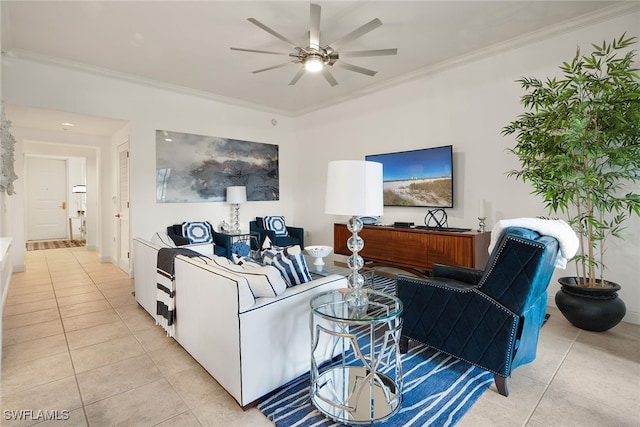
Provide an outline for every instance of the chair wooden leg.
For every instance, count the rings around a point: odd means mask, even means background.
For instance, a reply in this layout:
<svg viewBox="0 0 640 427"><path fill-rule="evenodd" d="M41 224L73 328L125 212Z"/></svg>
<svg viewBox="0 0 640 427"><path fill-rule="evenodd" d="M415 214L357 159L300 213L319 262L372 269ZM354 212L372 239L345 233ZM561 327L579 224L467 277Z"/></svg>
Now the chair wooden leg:
<svg viewBox="0 0 640 427"><path fill-rule="evenodd" d="M498 391L502 396L508 397L507 379L504 377L497 375L494 374L494 381Z"/></svg>
<svg viewBox="0 0 640 427"><path fill-rule="evenodd" d="M399 345L399 349L401 354L406 354L408 350L409 341L408 337L404 336L401 336L400 338Z"/></svg>

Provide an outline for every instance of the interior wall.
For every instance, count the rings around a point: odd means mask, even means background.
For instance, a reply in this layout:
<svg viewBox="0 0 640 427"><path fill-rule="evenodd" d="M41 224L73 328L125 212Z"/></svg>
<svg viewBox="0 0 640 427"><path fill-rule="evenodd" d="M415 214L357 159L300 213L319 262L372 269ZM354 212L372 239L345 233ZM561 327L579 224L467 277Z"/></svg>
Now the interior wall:
<svg viewBox="0 0 640 427"><path fill-rule="evenodd" d="M240 218L243 228L248 228L248 222L257 215L283 215L292 223L297 223L293 207L294 182L299 179L294 147L293 120L289 117L160 88L142 81L130 81L16 57L4 57L3 89L6 103L124 120L129 122L128 136L130 143L130 191L131 215L130 228L132 237L151 238L154 232L165 229L171 224L188 220L210 220L215 226L223 220L229 222L231 206L222 202L184 203L156 203L155 174L155 131L159 129L274 144L279 145L280 171L280 200L268 202L248 202L240 207ZM109 163L106 168L108 175L100 177L101 193L106 197L100 207L99 217L111 218L113 206L109 198L116 194L112 175L114 163ZM112 223L105 230L110 235L102 237L98 249L102 261L116 260L113 243L115 228ZM23 218L22 204L17 200L11 208L15 217ZM114 160L115 153L102 150L101 165ZM21 239L16 238L15 246L24 247L24 234ZM24 263L24 256L14 258L14 263ZM15 155L23 154L19 143ZM20 224L14 223L11 229L20 228Z"/></svg>
<svg viewBox="0 0 640 427"><path fill-rule="evenodd" d="M530 194L531 186L506 176L508 170L520 167L517 158L506 151L515 144L513 137L502 137L501 129L523 112L519 98L524 94L516 80L523 76L545 77L559 75L558 65L573 58L577 44L588 50L592 44L619 37L625 30L629 36L639 36L640 14L635 13L557 35L517 49L508 50L428 75L410 82L298 118L296 122L296 132L300 141L299 156L313 161L301 162L297 192L296 216L312 234L307 243L333 245L332 222L345 222L346 218L324 215L324 196L327 161L341 159L364 159L365 155L408 150L452 144L454 148L454 209L447 209L449 226L476 228L480 199L486 202L487 226L489 231L499 219L549 215L541 199ZM625 233L625 243L612 243L607 254L607 278L622 285L621 295L627 306L627 320L640 324L640 288L636 285L640 273L640 220L634 217ZM385 207L381 222L408 221L422 225L427 208ZM552 279L549 304L554 304L553 296L559 287ZM575 271L556 269L556 276L575 275Z"/></svg>

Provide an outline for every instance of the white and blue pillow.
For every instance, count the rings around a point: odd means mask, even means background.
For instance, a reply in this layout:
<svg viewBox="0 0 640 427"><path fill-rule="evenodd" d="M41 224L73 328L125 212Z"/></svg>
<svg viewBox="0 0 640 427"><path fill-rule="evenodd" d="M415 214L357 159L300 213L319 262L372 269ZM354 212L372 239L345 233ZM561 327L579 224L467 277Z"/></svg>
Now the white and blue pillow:
<svg viewBox="0 0 640 427"><path fill-rule="evenodd" d="M288 287L290 287L311 281L312 279L300 246L298 245L280 249L272 248L263 250L262 255L264 264L273 266L279 270Z"/></svg>
<svg viewBox="0 0 640 427"><path fill-rule="evenodd" d="M213 240L212 235L212 231L210 223L207 221L202 221L198 222L184 222L182 225L182 233L185 238L189 241L189 244L208 243L212 243Z"/></svg>
<svg viewBox="0 0 640 427"><path fill-rule="evenodd" d="M288 237L289 235L287 230L284 216L264 216L264 228L268 230L274 231L276 237Z"/></svg>

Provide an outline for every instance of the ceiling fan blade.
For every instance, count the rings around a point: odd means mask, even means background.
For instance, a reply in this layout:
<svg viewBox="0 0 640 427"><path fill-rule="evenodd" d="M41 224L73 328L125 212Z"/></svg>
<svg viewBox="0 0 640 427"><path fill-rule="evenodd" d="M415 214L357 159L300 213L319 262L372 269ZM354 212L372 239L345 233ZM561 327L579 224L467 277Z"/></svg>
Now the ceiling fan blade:
<svg viewBox="0 0 640 427"><path fill-rule="evenodd" d="M357 66L340 61L339 61L334 64L334 65L345 69L363 74L370 76L374 76L377 72L372 70Z"/></svg>
<svg viewBox="0 0 640 427"><path fill-rule="evenodd" d="M304 67L301 67L294 77L293 78L289 83L289 85L295 85L300 78L304 75L305 71Z"/></svg>
<svg viewBox="0 0 640 427"><path fill-rule="evenodd" d="M269 33L280 40L290 45L295 48L296 47L294 43L285 37L274 30L268 27L257 20L253 18L248 18L247 20L265 31Z"/></svg>
<svg viewBox="0 0 640 427"><path fill-rule="evenodd" d="M386 49L368 50L345 52L339 52L339 57L368 57L375 56L396 55L398 48L394 48L392 49Z"/></svg>
<svg viewBox="0 0 640 427"><path fill-rule="evenodd" d="M328 67L323 67L322 72L322 74L332 87L337 85L338 83L327 68Z"/></svg>
<svg viewBox="0 0 640 427"><path fill-rule="evenodd" d="M320 46L320 30L321 8L318 4L310 4L310 23L309 38L310 36L309 46L313 49L319 50Z"/></svg>
<svg viewBox="0 0 640 427"><path fill-rule="evenodd" d="M338 50L340 46L358 38L382 25L382 23L377 17L371 21L365 24L331 44L330 45L334 50Z"/></svg>
<svg viewBox="0 0 640 427"><path fill-rule="evenodd" d="M268 51L251 49L239 48L232 47L229 49L236 51L248 52L265 54L282 55L289 55L289 53L287 52L282 52Z"/></svg>
<svg viewBox="0 0 640 427"><path fill-rule="evenodd" d="M283 67L293 63L295 63L298 61L291 61L283 63L277 65L261 69L253 71L251 72L254 74L260 73L262 72L271 70Z"/></svg>

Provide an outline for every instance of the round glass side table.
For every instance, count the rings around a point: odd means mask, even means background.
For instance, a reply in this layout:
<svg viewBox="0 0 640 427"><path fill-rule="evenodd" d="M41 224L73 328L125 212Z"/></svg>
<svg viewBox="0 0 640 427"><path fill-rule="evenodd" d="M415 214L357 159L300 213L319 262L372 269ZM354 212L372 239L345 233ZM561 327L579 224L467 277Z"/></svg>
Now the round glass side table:
<svg viewBox="0 0 640 427"><path fill-rule="evenodd" d="M402 368L399 349L401 326L402 302L394 296L364 288L368 302L366 306L352 306L347 300L347 289L340 289L321 294L311 299L311 387L310 392L312 404L324 415L336 421L348 424L366 424L387 419L399 411L402 401ZM340 359L331 363L322 363L328 355Z"/></svg>

